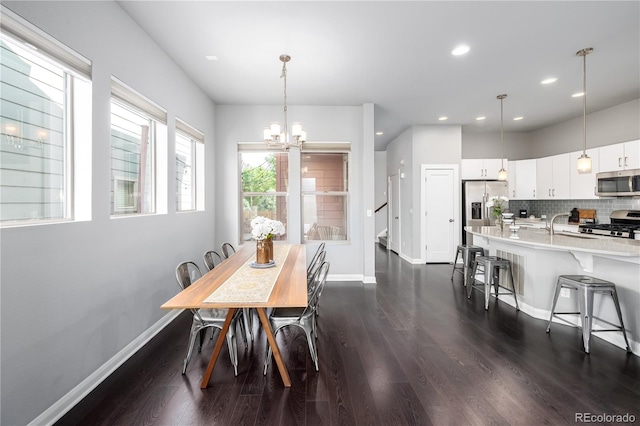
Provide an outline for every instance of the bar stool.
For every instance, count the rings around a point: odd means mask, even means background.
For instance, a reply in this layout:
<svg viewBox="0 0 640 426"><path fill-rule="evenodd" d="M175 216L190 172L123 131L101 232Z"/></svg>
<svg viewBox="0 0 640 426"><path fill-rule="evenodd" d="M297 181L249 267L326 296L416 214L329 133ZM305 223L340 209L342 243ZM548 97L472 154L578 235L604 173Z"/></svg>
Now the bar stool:
<svg viewBox="0 0 640 426"><path fill-rule="evenodd" d="M471 298L472 289L475 287L484 292L485 304L485 310L488 310L489 301L491 290L491 283L495 288L495 295L497 299L499 295L512 294L515 300L517 311L519 308L510 261L496 256L476 256L474 261L473 268L471 275L471 280L467 288L467 297ZM500 284L499 276L500 268L506 271L511 281L512 290ZM482 268L480 272L484 274L484 282L480 285L475 283L475 278L478 272L478 268ZM499 286L509 291L499 293Z"/></svg>
<svg viewBox="0 0 640 426"><path fill-rule="evenodd" d="M467 285L469 271L473 264L476 255L484 256L484 249L478 246L470 245L464 244L466 245L458 245L455 258L453 263L453 267L452 271L451 280L453 280L454 273L457 271L463 274L463 282L466 287ZM463 264L461 267L457 267L457 260L460 254L461 258L462 256Z"/></svg>
<svg viewBox="0 0 640 426"><path fill-rule="evenodd" d="M590 350L590 338L592 332L599 332L622 331L625 340L627 352L631 352L623 322L615 285L611 282L589 276L579 275L559 275L554 296L549 323L546 332L549 333L553 317L559 315L567 314L580 315L582 327L584 349L587 354ZM598 318L598 319L616 328L610 329L592 330L593 320L593 295L596 293L606 293L610 294L613 300L617 313L620 322L619 326ZM557 301L562 288L566 288L578 291L578 297L580 312L555 312ZM558 317L561 321L570 322L563 318Z"/></svg>

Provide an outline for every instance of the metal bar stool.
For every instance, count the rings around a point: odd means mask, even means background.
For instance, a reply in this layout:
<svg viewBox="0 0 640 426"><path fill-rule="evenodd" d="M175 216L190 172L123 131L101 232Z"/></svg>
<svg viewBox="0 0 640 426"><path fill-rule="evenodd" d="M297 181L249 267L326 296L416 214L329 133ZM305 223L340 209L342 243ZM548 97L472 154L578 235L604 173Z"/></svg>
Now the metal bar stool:
<svg viewBox="0 0 640 426"><path fill-rule="evenodd" d="M454 273L457 271L463 274L463 282L466 287L467 284L469 272L473 264L476 255L484 256L484 249L480 247L472 245L468 245L458 245L455 258L453 263L453 267L452 271L451 280L453 280ZM457 267L457 262L459 255L462 257L463 263L462 267Z"/></svg>
<svg viewBox="0 0 640 426"><path fill-rule="evenodd" d="M485 304L485 310L488 310L488 307L492 284L494 285L496 299L500 295L512 294L515 300L516 307L517 311L519 308L510 261L496 256L476 256L473 265L473 269L471 275L471 280L467 288L467 297L470 298L473 288L475 287L484 292ZM500 284L499 275L500 269L505 270L511 281L512 290ZM479 266L481 268L480 272L484 274L484 283L475 284ZM499 293L499 286L509 291Z"/></svg>
<svg viewBox="0 0 640 426"><path fill-rule="evenodd" d="M631 352L625 329L615 286L612 282L588 276L580 275L559 275L554 296L549 323L546 332L549 333L553 317L560 315L579 315L582 323L583 342L585 352L589 354L590 348L590 338L592 332L601 332L622 331L625 340L627 352ZM602 319L595 317L601 321L614 327L611 329L592 330L593 320L593 295L596 293L607 293L611 295L616 309L620 324L619 326ZM566 288L578 291L578 299L580 312L555 312L556 305L562 288ZM564 318L558 317L558 319L573 325Z"/></svg>

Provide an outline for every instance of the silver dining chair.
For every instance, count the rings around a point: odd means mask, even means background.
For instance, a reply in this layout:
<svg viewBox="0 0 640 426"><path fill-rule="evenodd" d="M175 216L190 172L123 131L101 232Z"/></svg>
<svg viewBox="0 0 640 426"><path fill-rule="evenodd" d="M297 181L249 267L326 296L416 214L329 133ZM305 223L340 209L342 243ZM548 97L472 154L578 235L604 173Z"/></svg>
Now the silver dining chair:
<svg viewBox="0 0 640 426"><path fill-rule="evenodd" d="M190 309L193 315L193 320L190 333L187 355L184 360L182 374L185 374L189 362L192 354L196 338L199 336L199 343L198 352L202 351L201 350L207 328L213 328L222 329L228 312L228 309ZM176 277L178 284L182 290L186 289L194 282L201 278L202 274L198 266L193 262L187 261L179 264L176 268ZM237 314L232 321L226 336L230 359L234 369L234 373L237 377L238 354L237 356L237 344L235 330L237 323Z"/></svg>
<svg viewBox="0 0 640 426"><path fill-rule="evenodd" d="M217 265L221 263L223 259L221 257L216 251L210 250L206 252L205 252L203 256L204 263L207 268L209 271L213 269Z"/></svg>
<svg viewBox="0 0 640 426"><path fill-rule="evenodd" d="M307 268L307 276L311 276L311 269L320 253L324 251L325 251L325 244L323 241L318 247Z"/></svg>
<svg viewBox="0 0 640 426"><path fill-rule="evenodd" d="M277 308L272 311L269 318L270 324L276 338L279 331L284 327L293 326L300 328L305 332L310 354L315 366L315 370L319 372L316 339L317 330L315 317L316 311L329 269L329 262L324 262L320 267L316 273L313 288L313 294L309 299L307 307L301 308ZM267 349L264 364L263 374L266 374L271 359L272 351L270 345L267 345Z"/></svg>
<svg viewBox="0 0 640 426"><path fill-rule="evenodd" d="M226 242L221 245L222 256L223 255L225 259L229 258L231 255L235 253L235 249L230 243Z"/></svg>

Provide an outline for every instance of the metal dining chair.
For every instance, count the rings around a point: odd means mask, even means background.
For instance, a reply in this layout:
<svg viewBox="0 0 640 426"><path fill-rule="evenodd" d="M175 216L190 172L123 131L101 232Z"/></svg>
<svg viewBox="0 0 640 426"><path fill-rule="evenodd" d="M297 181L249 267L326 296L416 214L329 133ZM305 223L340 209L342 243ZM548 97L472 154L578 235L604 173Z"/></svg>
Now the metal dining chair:
<svg viewBox="0 0 640 426"><path fill-rule="evenodd" d="M199 336L199 343L198 352L202 351L201 350L207 328L213 328L222 329L228 312L228 309L190 309L193 315L193 320L190 333L187 355L184 360L182 374L185 374L189 362L192 354L196 338ZM198 266L193 262L187 261L179 264L176 268L176 277L179 287L183 290L187 288L194 282L201 278L202 274ZM230 326L226 336L230 359L234 369L234 373L237 377L237 367L238 363L237 346L235 331L237 324L237 315L235 315Z"/></svg>
<svg viewBox="0 0 640 426"><path fill-rule="evenodd" d="M226 242L221 245L221 250L223 255L225 259L229 258L231 255L235 253L235 249L230 243Z"/></svg>
<svg viewBox="0 0 640 426"><path fill-rule="evenodd" d="M315 315L316 311L329 269L329 262L324 262L315 274L313 289L313 293L309 299L307 307L301 308L277 308L273 310L269 318L270 324L275 336L283 327L294 326L300 328L305 332L310 354L315 366L315 370L319 372L318 361L318 357L316 341L317 328ZM271 346L267 344L267 349L264 364L263 374L266 374L271 359L272 353Z"/></svg>
<svg viewBox="0 0 640 426"><path fill-rule="evenodd" d="M211 250L206 252L205 252L203 256L204 263L207 268L209 271L213 269L217 265L221 263L223 259L222 258L216 251Z"/></svg>

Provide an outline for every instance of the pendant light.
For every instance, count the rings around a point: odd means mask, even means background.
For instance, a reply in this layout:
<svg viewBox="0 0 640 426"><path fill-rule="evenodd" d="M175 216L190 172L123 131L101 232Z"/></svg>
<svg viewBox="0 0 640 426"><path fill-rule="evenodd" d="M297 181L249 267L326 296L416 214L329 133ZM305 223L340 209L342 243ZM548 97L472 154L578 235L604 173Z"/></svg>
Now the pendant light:
<svg viewBox="0 0 640 426"><path fill-rule="evenodd" d="M287 73L286 64L292 59L288 54L282 54L279 58L283 64L281 76L284 80L284 121L282 129L279 122L272 122L269 127L265 128L263 132L264 141L271 146L276 145L287 151L291 147L301 147L306 140L306 132L301 123L297 122L292 123L292 130L289 134L287 116Z"/></svg>
<svg viewBox="0 0 640 426"><path fill-rule="evenodd" d="M500 100L501 110L501 168L498 172L498 180L502 181L506 181L508 177L508 173L504 166L504 137L503 114L503 101L507 96L507 94L501 94L496 97Z"/></svg>
<svg viewBox="0 0 640 426"><path fill-rule="evenodd" d="M592 161L590 157L586 154L586 101L587 97L586 82L586 56L593 52L593 48L586 48L578 51L575 55L583 57L583 153L578 159L577 163L578 173L591 173L592 167Z"/></svg>

